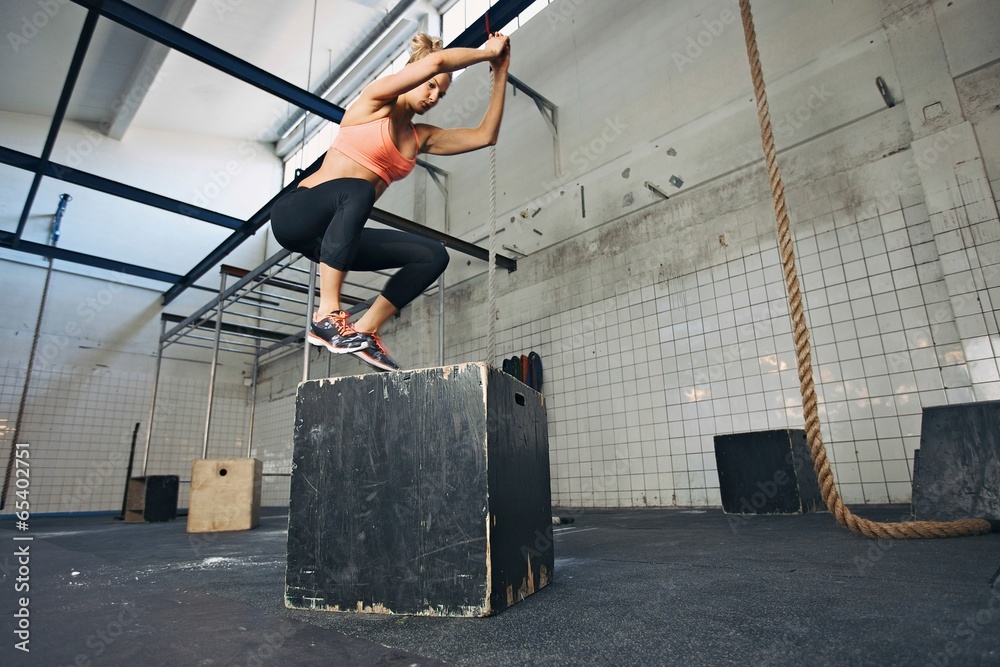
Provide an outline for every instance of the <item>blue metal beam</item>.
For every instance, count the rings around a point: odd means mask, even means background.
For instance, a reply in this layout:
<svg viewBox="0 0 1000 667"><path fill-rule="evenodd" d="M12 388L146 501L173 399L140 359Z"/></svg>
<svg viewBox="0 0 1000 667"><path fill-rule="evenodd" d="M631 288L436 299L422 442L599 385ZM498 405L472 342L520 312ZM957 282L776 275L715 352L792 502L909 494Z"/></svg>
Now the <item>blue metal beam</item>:
<svg viewBox="0 0 1000 667"><path fill-rule="evenodd" d="M0 146L0 163L31 171L38 175L50 177L163 210L217 225L233 230L241 228L245 223L242 219L229 216L173 199L49 161L43 161L39 158L8 148Z"/></svg>
<svg viewBox="0 0 1000 667"><path fill-rule="evenodd" d="M135 7L122 0L72 0L77 4L92 9L98 9L102 15L136 32L189 56L225 73L331 121L339 123L344 113L343 109L306 90L302 89L211 44L192 35L173 25Z"/></svg>
<svg viewBox="0 0 1000 667"><path fill-rule="evenodd" d="M174 274L72 251L45 244L32 242L20 239L16 247L17 251L107 270L122 274L140 277L164 283L176 283L181 280L181 276ZM12 247L15 240L15 233L0 230L0 247Z"/></svg>
<svg viewBox="0 0 1000 667"><path fill-rule="evenodd" d="M439 241L448 247L484 261L489 261L489 250L419 224L375 207L370 214L370 219L402 231L406 231ZM516 261L503 255L497 255L496 262L497 267L505 269L509 272L516 271Z"/></svg>
<svg viewBox="0 0 1000 667"><path fill-rule="evenodd" d="M51 156L60 129L98 21L101 0L97 0L89 10L83 24L74 54L67 73L40 158L40 165L46 164ZM14 248L19 244L43 175L36 170L12 242Z"/></svg>
<svg viewBox="0 0 1000 667"><path fill-rule="evenodd" d="M486 42L487 23L490 30L495 32L499 30L515 18L523 11L533 4L534 0L499 0L490 7L489 11L469 25L455 40L448 44L448 48L456 47L477 48Z"/></svg>

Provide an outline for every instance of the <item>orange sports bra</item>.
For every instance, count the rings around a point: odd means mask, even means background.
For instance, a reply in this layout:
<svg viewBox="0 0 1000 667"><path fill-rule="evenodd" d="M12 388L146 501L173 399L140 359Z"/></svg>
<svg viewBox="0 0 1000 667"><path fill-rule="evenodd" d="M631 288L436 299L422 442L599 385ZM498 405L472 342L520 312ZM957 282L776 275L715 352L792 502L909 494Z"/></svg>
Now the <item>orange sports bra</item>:
<svg viewBox="0 0 1000 667"><path fill-rule="evenodd" d="M338 134L332 143L331 147L379 176L388 185L407 176L413 169L417 159L409 159L402 155L392 140L389 124L389 116L357 125L341 126ZM419 139L415 128L411 122L410 126L419 147Z"/></svg>

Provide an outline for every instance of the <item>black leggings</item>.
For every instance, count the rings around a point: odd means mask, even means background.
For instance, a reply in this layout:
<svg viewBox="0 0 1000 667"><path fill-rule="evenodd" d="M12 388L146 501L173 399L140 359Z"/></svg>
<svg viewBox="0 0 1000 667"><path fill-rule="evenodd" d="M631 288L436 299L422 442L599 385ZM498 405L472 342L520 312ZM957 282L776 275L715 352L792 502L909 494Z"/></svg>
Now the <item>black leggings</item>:
<svg viewBox="0 0 1000 667"><path fill-rule="evenodd" d="M402 231L382 229L366 229L365 225L375 202L375 186L364 179L340 178L309 188L298 188L279 199L272 207L271 218L272 231L277 241L285 248L342 271L354 270L370 271L400 268L383 287L382 294L396 309L402 309L434 282L448 266L449 255L440 242Z"/></svg>

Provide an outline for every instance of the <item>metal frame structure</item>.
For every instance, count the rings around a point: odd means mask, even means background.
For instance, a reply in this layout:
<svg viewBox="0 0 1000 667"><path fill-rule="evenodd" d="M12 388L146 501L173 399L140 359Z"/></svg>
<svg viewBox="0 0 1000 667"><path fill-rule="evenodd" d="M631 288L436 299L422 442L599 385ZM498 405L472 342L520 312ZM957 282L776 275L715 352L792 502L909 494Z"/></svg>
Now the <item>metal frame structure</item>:
<svg viewBox="0 0 1000 667"><path fill-rule="evenodd" d="M53 162L51 156L99 19L104 17L146 37L287 101L299 108L338 123L343 117L344 109L286 81L122 0L71 0L87 11L41 154L36 157L0 145L0 163L33 172L33 179L15 232L0 231L0 246L36 255L131 275L169 284L162 300L167 305L189 287L199 287L194 283L270 220L270 207L281 195L295 188L297 181L286 187L245 221ZM24 240L22 236L43 176L54 178L229 229L234 232L183 276L164 271ZM413 222L376 209L372 218L388 225L441 240L447 246L467 253L474 247ZM498 0L490 9L494 25L506 25L531 4L534 0ZM448 46L477 47L484 43L487 18L485 13ZM498 265L513 271L516 265L512 258L498 257ZM298 177L303 178L319 167L320 158Z"/></svg>
<svg viewBox="0 0 1000 667"><path fill-rule="evenodd" d="M262 364L276 360L304 343L304 334L312 313L317 266L311 262L309 271L297 265L302 255L282 249L252 271L222 264L220 271L220 285L218 295L187 317L169 314L161 314L161 329L154 373L152 393L140 475L146 475L151 444L164 351L172 345L188 346L212 350L201 458L207 458L215 392L215 381L220 351L253 356L253 369L251 375L251 407L247 429L247 457L251 456L258 371ZM342 303L350 304L352 312L366 308L379 292L377 287L346 281L346 286L375 293L367 298L342 294ZM305 344L303 378L309 377L309 346ZM439 356L443 348L443 320L439 320ZM437 284L439 296L443 296L443 281ZM304 273L308 275L307 282L300 282ZM256 312L242 312L243 307ZM385 277L391 274L376 271Z"/></svg>
<svg viewBox="0 0 1000 667"><path fill-rule="evenodd" d="M247 431L247 457L251 454L253 442L253 422L258 370L263 362L277 359L289 348L303 343L304 322L308 316L316 265L307 284L299 282L307 270L295 265L302 256L282 249L252 271L222 264L220 271L220 285L218 295L188 317L166 314L161 315L161 332L154 375L149 420L141 469L144 475L147 468L152 437L161 369L165 350L172 345L197 347L212 350L209 374L209 385L201 457L207 459L215 393L215 382L220 352L226 352L254 357L251 379L251 410ZM352 305L365 304L362 299L344 295L343 301ZM352 287L375 290L363 285L348 283Z"/></svg>
<svg viewBox="0 0 1000 667"><path fill-rule="evenodd" d="M339 124L345 110L122 0L71 0L88 11L39 157L0 146L0 163L31 172L34 176L15 232L0 231L0 247L170 284L161 299L166 306L189 287L199 287L195 282L269 221L272 204L320 166L321 157L245 221L53 162L51 156L98 23L102 17L293 104L301 110ZM147 468L164 349L173 344L209 348L212 354L202 456L206 458L212 417L216 371L221 350L255 357L250 396L255 398L258 369L262 360L277 358L288 346L303 342L304 320L307 324L315 290L315 265L306 285L278 275L286 271L304 271L293 265L298 257L282 250L250 272L222 265L219 295L187 318L163 313L142 469L143 476ZM229 229L233 233L185 274L180 275L25 240L22 236L43 177L49 177ZM488 262L489 250L376 208L369 218L385 225L438 240L451 249ZM557 107L515 77L509 77L512 85L532 98L552 132L558 161ZM489 10L494 25L507 25L535 0L498 0ZM485 13L448 46L476 48L485 43L490 17ZM434 182L447 194L447 173L421 160ZM516 271L516 260L499 254L496 265L509 271ZM254 410L251 406L247 456L252 448ZM296 315L289 321L263 315L268 311ZM439 357L443 357L443 318L440 322ZM235 309L248 306L259 312L242 313ZM284 306L304 306L305 315ZM365 304L364 300L344 298L345 303ZM309 355L306 348L304 372L308 376ZM443 298L443 282L438 282L439 298Z"/></svg>

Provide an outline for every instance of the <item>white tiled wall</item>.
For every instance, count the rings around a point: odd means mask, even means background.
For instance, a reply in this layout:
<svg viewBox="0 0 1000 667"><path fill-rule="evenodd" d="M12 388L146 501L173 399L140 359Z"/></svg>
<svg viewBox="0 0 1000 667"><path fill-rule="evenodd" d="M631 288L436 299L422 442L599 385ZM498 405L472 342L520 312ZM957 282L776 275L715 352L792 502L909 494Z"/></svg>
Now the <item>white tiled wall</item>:
<svg viewBox="0 0 1000 667"><path fill-rule="evenodd" d="M162 474L177 474L180 478L178 506L184 508L188 506L192 460L202 458L208 395L207 369L203 379L161 377L146 472L151 475ZM244 385L217 383L212 404L212 418L207 458L237 458L246 456L246 444L249 414L249 391ZM151 378L145 378L150 383L146 390L152 392ZM141 446L136 456L139 461L142 450ZM142 422L149 418L145 415Z"/></svg>
<svg viewBox="0 0 1000 667"><path fill-rule="evenodd" d="M257 399L254 417L253 444L253 456L263 461L262 506L287 506L289 497L289 477L292 454L292 442L295 418L295 393L297 385L302 377L302 353L294 351L282 359L262 365L258 377ZM325 368L319 357L314 354L315 363Z"/></svg>
<svg viewBox="0 0 1000 667"><path fill-rule="evenodd" d="M144 420L140 397L145 395L145 378L135 374L95 371L88 374L69 366L52 366L45 370L36 369L33 374L19 441L28 445L30 472L29 500L32 513L85 511L99 509L120 509L131 440L135 422ZM6 361L0 368L3 378L3 413L9 415L3 453L11 445L26 369L20 364Z"/></svg>
<svg viewBox="0 0 1000 667"><path fill-rule="evenodd" d="M554 502L567 506L720 505L713 437L718 434L804 426L790 316L769 201L698 223L705 238L727 237L715 249L687 248L696 265L676 274L675 210L666 202L659 213L630 217L519 262L518 273L499 278L498 358L535 350L543 356L549 424ZM848 503L908 502L914 449L918 448L922 407L1000 398L994 373L1000 342L996 330L968 341L961 339L926 207L916 178L891 196L870 199L869 173L900 167L892 160L789 190L798 265L812 342L812 360L824 439L841 494ZM482 278L459 286L448 295L447 361L470 361L485 356L486 283ZM707 199L735 196L722 184ZM606 251L606 238L618 239L614 253Z"/></svg>
<svg viewBox="0 0 1000 667"><path fill-rule="evenodd" d="M30 506L32 514L104 511L120 511L124 491L133 432L139 422L133 476L141 474L152 387L152 376L142 373L52 365L44 369L34 369L19 441L29 445L31 481ZM191 460L201 457L208 385L207 373L203 381L162 375L158 392L157 407L146 474L177 474L182 482L190 480ZM217 384L214 411L210 457L244 456L246 449L246 422L249 414L247 389L241 385ZM26 371L24 365L8 361L0 365L0 412L10 416L3 433L3 454L9 451ZM178 506L187 507L189 484L181 483Z"/></svg>
<svg viewBox="0 0 1000 667"><path fill-rule="evenodd" d="M289 497L289 483L290 463L292 455L292 437L294 426L295 402L294 393L279 399L272 399L256 406L253 456L263 461L262 497L261 502L262 506L287 506Z"/></svg>

